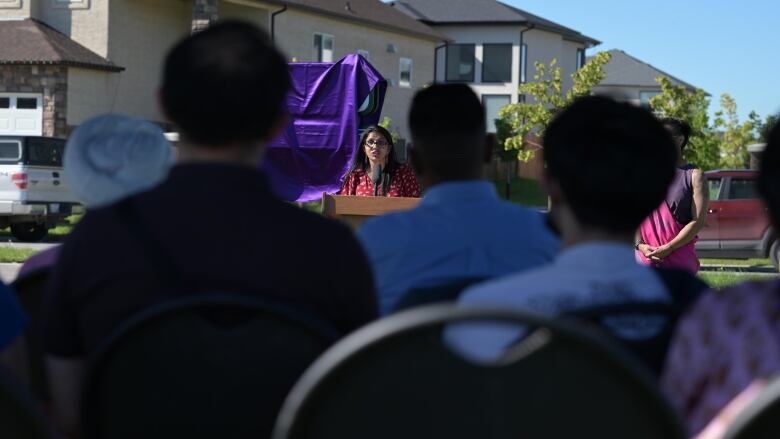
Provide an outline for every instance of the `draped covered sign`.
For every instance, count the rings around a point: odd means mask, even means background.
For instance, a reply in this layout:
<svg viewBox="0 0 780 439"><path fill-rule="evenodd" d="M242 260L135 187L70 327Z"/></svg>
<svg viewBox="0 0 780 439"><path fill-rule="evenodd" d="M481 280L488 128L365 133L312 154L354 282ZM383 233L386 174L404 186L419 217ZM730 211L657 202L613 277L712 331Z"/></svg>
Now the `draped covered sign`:
<svg viewBox="0 0 780 439"><path fill-rule="evenodd" d="M387 85L380 73L361 56L352 54L334 63L289 63L292 87L286 101L290 117L290 122L283 134L269 145L262 166L269 176L277 196L289 201L309 201L320 199L323 193L333 193L338 191L356 152L360 128L378 123Z"/></svg>

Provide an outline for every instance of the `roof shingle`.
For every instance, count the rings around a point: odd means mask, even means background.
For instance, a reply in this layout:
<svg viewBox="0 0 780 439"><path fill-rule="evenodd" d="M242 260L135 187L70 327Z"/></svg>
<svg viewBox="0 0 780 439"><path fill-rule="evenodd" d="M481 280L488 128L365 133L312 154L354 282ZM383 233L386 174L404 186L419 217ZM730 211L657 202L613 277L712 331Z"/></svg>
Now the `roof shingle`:
<svg viewBox="0 0 780 439"><path fill-rule="evenodd" d="M612 56L610 60L604 67L606 75L605 79L598 85L603 86L628 86L651 87L660 87L656 80L658 76L667 76L674 85L681 85L692 91L698 90L698 88L667 73L618 49L608 51Z"/></svg>
<svg viewBox="0 0 780 439"><path fill-rule="evenodd" d="M0 21L0 64L45 64L64 65L110 71L121 71L125 69L117 66L56 30L43 23L33 19Z"/></svg>

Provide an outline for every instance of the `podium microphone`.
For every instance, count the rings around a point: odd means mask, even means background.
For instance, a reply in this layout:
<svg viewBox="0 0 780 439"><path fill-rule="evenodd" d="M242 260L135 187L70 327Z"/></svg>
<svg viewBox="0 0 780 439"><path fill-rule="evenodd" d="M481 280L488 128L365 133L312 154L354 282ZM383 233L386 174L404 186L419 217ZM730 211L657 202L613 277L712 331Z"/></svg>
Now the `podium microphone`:
<svg viewBox="0 0 780 439"><path fill-rule="evenodd" d="M379 187L382 173L382 169L381 165L376 165L372 170L370 177L374 185L374 196L378 196L379 192Z"/></svg>

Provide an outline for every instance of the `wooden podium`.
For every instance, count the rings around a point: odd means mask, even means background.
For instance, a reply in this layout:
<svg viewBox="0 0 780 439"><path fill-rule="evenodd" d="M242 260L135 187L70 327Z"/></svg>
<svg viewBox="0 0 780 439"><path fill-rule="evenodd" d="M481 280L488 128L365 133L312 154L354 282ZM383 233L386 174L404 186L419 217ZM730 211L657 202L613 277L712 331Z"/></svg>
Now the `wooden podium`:
<svg viewBox="0 0 780 439"><path fill-rule="evenodd" d="M335 218L344 221L355 231L367 218L384 214L390 212L406 210L413 208L419 203L420 198L393 197L340 196L324 193L322 199L322 212L326 217Z"/></svg>

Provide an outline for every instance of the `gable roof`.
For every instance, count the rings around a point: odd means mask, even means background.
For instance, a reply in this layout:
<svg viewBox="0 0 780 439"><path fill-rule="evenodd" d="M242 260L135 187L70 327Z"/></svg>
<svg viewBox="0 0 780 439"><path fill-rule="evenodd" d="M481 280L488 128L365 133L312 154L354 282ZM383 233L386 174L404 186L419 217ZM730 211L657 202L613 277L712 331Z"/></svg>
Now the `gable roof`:
<svg viewBox="0 0 780 439"><path fill-rule="evenodd" d="M346 20L375 25L377 29L399 32L434 41L447 41L449 38L441 34L433 29L386 4L378 0L271 0L270 3L275 3L280 5L318 13Z"/></svg>
<svg viewBox="0 0 780 439"><path fill-rule="evenodd" d="M116 65L71 39L67 36L43 23L33 19L16 20L0 21L0 64L39 64L62 65L119 72L125 69Z"/></svg>
<svg viewBox="0 0 780 439"><path fill-rule="evenodd" d="M595 46L601 43L600 42L577 31L525 11L494 0L397 0L389 4L414 18L429 25L512 24L528 26L532 25L539 29L558 33L569 39Z"/></svg>
<svg viewBox="0 0 780 439"><path fill-rule="evenodd" d="M627 86L650 87L660 87L655 78L659 76L667 76L673 84L683 86L691 91L696 91L698 88L667 73L618 49L613 49L607 52L612 55L610 60L605 66L606 78L598 85L603 86Z"/></svg>

